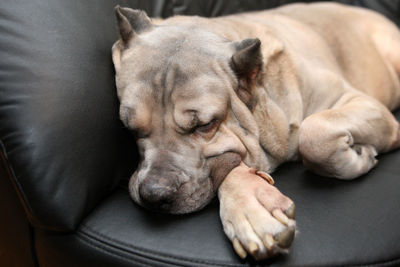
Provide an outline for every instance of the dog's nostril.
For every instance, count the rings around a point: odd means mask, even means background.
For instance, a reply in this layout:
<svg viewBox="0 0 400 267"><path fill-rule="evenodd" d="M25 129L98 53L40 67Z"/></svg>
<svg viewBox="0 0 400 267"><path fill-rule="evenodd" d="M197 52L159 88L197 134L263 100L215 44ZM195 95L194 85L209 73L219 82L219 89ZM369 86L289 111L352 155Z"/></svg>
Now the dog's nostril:
<svg viewBox="0 0 400 267"><path fill-rule="evenodd" d="M161 183L153 183L144 181L139 187L139 193L142 201L150 207L159 208L164 204L168 204L172 202L175 196L175 194L177 190L175 187L168 185L164 185Z"/></svg>

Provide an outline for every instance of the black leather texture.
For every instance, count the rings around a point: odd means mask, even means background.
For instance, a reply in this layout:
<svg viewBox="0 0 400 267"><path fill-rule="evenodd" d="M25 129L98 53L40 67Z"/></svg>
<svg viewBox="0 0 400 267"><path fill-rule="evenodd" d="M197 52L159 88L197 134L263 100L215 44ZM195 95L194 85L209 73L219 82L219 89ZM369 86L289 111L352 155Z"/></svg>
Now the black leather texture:
<svg viewBox="0 0 400 267"><path fill-rule="evenodd" d="M122 127L118 118L118 106L114 83L110 49L117 37L115 27L113 8L116 3L109 1L52 1L34 0L30 1L15 0L0 3L0 91L0 138L3 143L11 167L15 174L15 181L31 222L36 227L58 230L73 230L84 216L104 197L112 191L120 180L116 176L119 157L119 149Z"/></svg>
<svg viewBox="0 0 400 267"><path fill-rule="evenodd" d="M127 180L138 162L134 139L119 120L113 68L111 60L111 46L118 37L113 9L116 4L146 10L152 17L165 17L177 14L216 16L243 11L268 8L293 1L185 0L118 1L98 0L10 0L0 2L0 150L4 165L0 166L0 210L2 218L0 224L0 266L34 266L37 258L38 266L229 266L256 265L250 261L242 261L235 255L231 245L223 233L219 218L217 200L201 212L183 216L170 216L154 214L142 209L133 203L127 192ZM380 164L371 173L355 181L347 182L320 177L304 170L299 163L289 163L282 166L274 175L278 187L296 202L299 232L289 255L270 260L260 265L272 264L277 266L386 265L400 265L400 193L400 150L380 157ZM399 1L368 1L356 0L343 2L376 8L399 23Z"/></svg>
<svg viewBox="0 0 400 267"><path fill-rule="evenodd" d="M400 151L379 156L379 166L365 176L353 181L343 181L317 176L306 170L298 163L288 163L280 167L274 175L277 187L296 202L296 217L299 231L288 255L284 255L258 264L276 266L398 266L400 262L400 232L397 228L400 224L400 166ZM109 266L113 263L119 263L115 266L137 266L239 266L256 265L251 261L243 261L235 255L229 240L225 237L219 218L217 200L200 212L183 216L171 216L149 213L132 202L125 187L121 187L114 194L103 201L85 220L74 235L65 235L40 231L36 237L39 265L50 266L61 257L63 266ZM77 258L72 255L82 255Z"/></svg>

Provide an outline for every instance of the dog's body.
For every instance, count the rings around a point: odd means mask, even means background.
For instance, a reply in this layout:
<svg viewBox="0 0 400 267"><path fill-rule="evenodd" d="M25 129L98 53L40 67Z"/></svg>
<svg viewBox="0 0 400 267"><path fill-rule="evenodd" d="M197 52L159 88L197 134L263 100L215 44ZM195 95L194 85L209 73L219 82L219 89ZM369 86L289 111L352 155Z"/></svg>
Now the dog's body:
<svg viewBox="0 0 400 267"><path fill-rule="evenodd" d="M189 212L203 207L212 197L218 188L224 229L239 255L245 256L245 250L257 258L265 258L289 246L294 234L294 207L292 202L273 187L266 183L251 170L247 173L245 165L270 173L282 162L301 159L307 167L320 174L345 179L355 178L369 171L376 164L375 155L400 147L399 124L389 111L400 105L400 32L393 24L378 14L362 9L322 3L309 5L297 4L268 11L242 14L210 19L195 17L176 17L152 23L143 12L117 8L121 39L113 46L113 58L116 70L116 79L121 106L121 118L127 127L132 128L140 135L138 142L144 160L130 182L131 196L142 205L176 213Z"/></svg>

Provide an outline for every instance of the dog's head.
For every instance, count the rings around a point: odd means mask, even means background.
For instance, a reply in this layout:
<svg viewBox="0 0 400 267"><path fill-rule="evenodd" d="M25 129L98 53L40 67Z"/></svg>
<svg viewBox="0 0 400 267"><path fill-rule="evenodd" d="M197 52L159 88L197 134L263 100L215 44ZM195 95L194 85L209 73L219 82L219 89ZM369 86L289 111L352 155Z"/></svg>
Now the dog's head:
<svg viewBox="0 0 400 267"><path fill-rule="evenodd" d="M116 82L120 106L120 117L126 127L135 133L142 161L130 181L130 193L134 200L141 205L149 208L171 213L185 213L200 209L211 200L224 177L243 160L251 158L251 146L258 146L258 129L251 114L255 102L251 92L260 78L262 59L260 51L260 41L256 39L246 39L240 42L232 42L200 27L195 22L183 24L176 22L160 26L154 25L144 12L125 8L116 7L116 14L121 38L113 45L113 60L116 72Z"/></svg>

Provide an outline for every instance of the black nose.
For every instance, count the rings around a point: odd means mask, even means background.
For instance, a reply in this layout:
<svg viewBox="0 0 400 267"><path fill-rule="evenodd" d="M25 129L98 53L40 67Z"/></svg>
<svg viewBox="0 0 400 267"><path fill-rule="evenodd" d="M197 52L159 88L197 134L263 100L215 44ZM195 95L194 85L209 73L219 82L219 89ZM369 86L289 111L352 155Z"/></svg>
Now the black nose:
<svg viewBox="0 0 400 267"><path fill-rule="evenodd" d="M167 210L170 205L173 201L177 192L177 188L165 178L153 179L155 178L147 178L139 185L139 194L143 204L149 208L160 210Z"/></svg>

